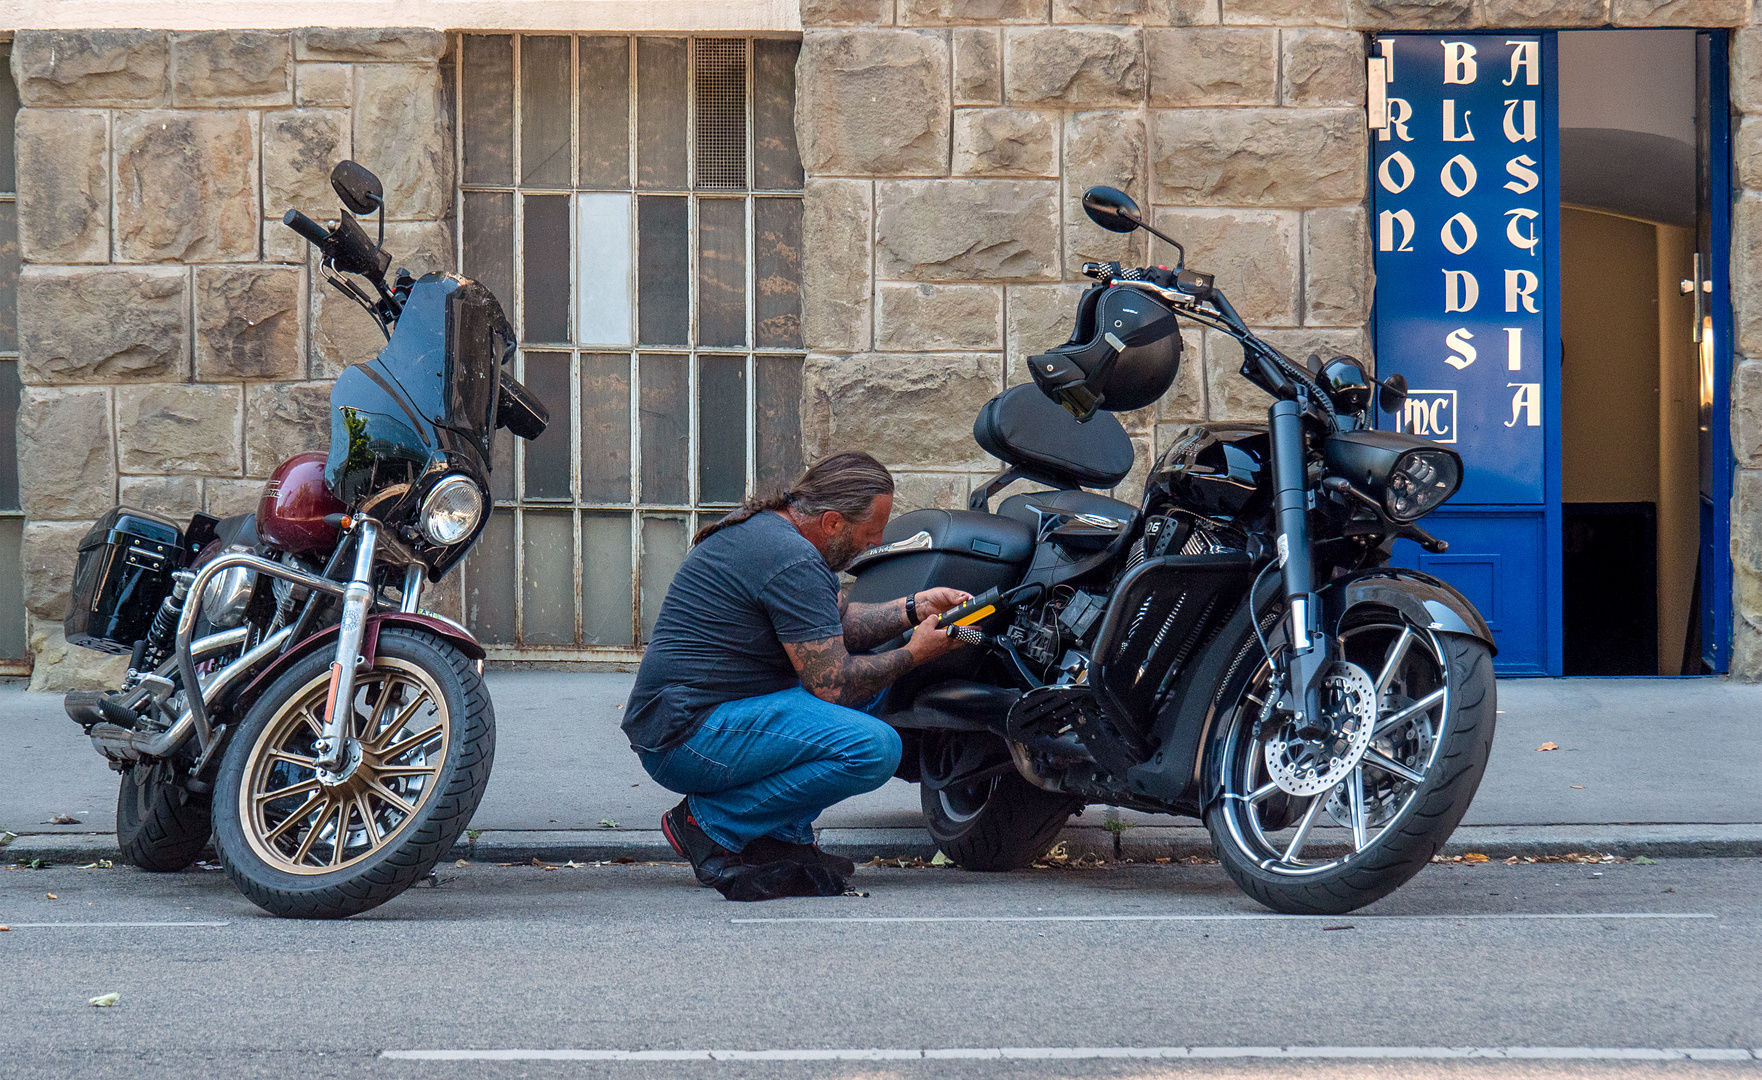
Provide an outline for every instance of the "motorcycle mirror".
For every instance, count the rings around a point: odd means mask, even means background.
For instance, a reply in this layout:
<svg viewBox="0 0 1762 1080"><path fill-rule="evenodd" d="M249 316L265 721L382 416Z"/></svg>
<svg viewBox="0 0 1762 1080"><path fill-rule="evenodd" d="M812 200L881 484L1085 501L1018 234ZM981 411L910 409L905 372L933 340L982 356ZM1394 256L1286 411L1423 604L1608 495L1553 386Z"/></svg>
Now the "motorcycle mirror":
<svg viewBox="0 0 1762 1080"><path fill-rule="evenodd" d="M1106 186L1096 186L1088 189L1082 197L1082 204L1086 214L1094 223L1107 230L1118 233L1129 233L1143 225L1139 208L1133 199L1121 190Z"/></svg>
<svg viewBox="0 0 1762 1080"><path fill-rule="evenodd" d="M1378 404L1384 412L1395 413L1402 409L1408 394L1408 385L1403 375L1396 373L1381 381L1378 396Z"/></svg>
<svg viewBox="0 0 1762 1080"><path fill-rule="evenodd" d="M369 215L383 208L383 187L379 178L369 170L352 160L344 160L334 167L330 177L332 186L344 206L356 215Z"/></svg>

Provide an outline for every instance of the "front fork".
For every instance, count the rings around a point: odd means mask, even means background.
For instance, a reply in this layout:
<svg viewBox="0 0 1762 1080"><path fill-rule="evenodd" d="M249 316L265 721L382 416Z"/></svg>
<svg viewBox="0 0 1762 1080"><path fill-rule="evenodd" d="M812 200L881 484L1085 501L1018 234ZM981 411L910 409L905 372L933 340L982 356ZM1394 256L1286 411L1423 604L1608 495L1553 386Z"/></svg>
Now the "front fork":
<svg viewBox="0 0 1762 1080"><path fill-rule="evenodd" d="M322 735L315 745L318 769L334 774L351 767L352 749L349 743L357 671L365 665L361 647L374 596L373 569L379 541L379 525L370 519L359 520L351 576L343 591L338 638L331 673ZM401 610L412 614L419 609L424 577L422 565L413 562L405 569Z"/></svg>
<svg viewBox="0 0 1762 1080"><path fill-rule="evenodd" d="M1309 496L1303 438L1302 404L1293 399L1278 399L1269 410L1278 548L1289 624L1290 648L1284 706L1292 712L1299 728L1317 729L1327 725L1320 706L1321 683L1335 658L1333 640L1320 629L1320 611L1315 595L1314 553L1308 518Z"/></svg>
<svg viewBox="0 0 1762 1080"><path fill-rule="evenodd" d="M316 759L319 770L335 773L346 766L349 754L347 742L351 726L356 673L363 662L361 646L373 599L372 573L379 537L377 523L368 518L358 521L352 572L343 592L339 631L332 665L322 735L315 743Z"/></svg>

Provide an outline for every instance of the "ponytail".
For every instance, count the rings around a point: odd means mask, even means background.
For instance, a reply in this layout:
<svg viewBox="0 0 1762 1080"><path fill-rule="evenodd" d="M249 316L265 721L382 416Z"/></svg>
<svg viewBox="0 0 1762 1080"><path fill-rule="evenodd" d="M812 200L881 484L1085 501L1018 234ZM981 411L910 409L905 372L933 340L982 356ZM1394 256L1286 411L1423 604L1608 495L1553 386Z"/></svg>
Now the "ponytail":
<svg viewBox="0 0 1762 1080"><path fill-rule="evenodd" d="M894 493L894 481L888 470L869 454L859 451L845 451L828 456L813 464L788 491L746 498L739 508L700 530L693 538L692 545L699 544L717 532L745 521L761 512L790 510L806 516L817 516L828 511L838 512L852 521L866 521L876 497Z"/></svg>

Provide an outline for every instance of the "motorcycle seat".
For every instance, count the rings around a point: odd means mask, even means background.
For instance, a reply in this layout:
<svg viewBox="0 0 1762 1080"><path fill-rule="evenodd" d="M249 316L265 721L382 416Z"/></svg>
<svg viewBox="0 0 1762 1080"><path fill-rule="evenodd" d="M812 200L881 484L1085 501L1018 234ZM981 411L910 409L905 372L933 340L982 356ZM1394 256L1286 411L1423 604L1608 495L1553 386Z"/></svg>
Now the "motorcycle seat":
<svg viewBox="0 0 1762 1080"><path fill-rule="evenodd" d="M1026 492L1010 496L999 505L997 512L999 516L1019 521L1038 532L1046 511L1055 511L1071 515L1083 514L1115 519L1123 524L1117 535L1130 536L1139 515L1138 508L1119 500L1084 490L1056 491Z"/></svg>
<svg viewBox="0 0 1762 1080"><path fill-rule="evenodd" d="M1086 423L1081 423L1032 384L1020 384L989 400L980 410L973 428L975 440L984 451L1026 472L1030 477L1062 487L1112 488L1130 472L1134 462L1134 448L1118 419L1112 413L1100 412Z"/></svg>

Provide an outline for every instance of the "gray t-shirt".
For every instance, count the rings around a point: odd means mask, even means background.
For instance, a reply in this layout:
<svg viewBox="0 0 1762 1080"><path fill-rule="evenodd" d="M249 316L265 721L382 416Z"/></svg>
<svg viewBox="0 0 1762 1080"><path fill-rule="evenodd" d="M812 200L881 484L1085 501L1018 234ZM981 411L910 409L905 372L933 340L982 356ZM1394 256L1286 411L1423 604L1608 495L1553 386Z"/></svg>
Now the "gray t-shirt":
<svg viewBox="0 0 1762 1080"><path fill-rule="evenodd" d="M836 578L816 548L781 514L766 511L716 533L691 550L670 585L628 701L622 727L635 750L664 750L691 738L713 707L728 701L765 695L799 686L799 678L782 645L843 635Z"/></svg>

